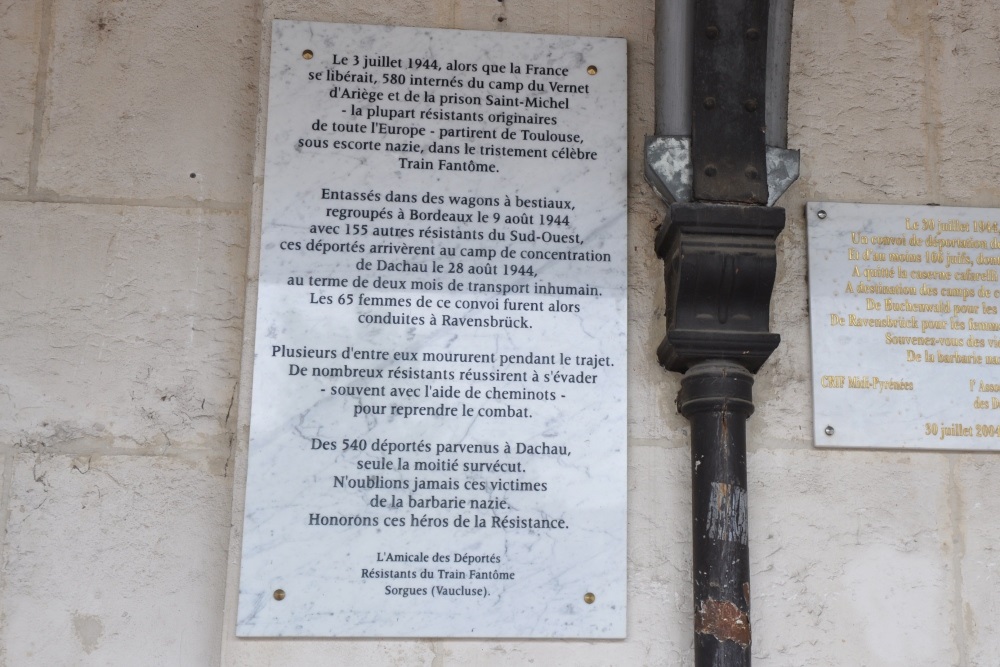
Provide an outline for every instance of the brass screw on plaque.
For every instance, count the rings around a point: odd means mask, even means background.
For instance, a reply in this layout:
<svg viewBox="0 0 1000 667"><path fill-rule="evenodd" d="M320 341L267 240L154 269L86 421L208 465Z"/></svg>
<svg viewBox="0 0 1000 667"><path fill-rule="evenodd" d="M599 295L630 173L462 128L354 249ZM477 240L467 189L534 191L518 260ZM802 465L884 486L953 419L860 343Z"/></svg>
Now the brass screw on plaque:
<svg viewBox="0 0 1000 667"><path fill-rule="evenodd" d="M282 589L278 589L274 591L273 596L275 600L280 601L284 599L286 595L285 591Z"/></svg>
<svg viewBox="0 0 1000 667"><path fill-rule="evenodd" d="M594 603L596 598L594 594L589 592L584 595L584 599L585 603L589 604L593 604Z"/></svg>
<svg viewBox="0 0 1000 667"><path fill-rule="evenodd" d="M312 59L314 54L313 53L310 49L307 49L303 51L302 56L304 59L308 60Z"/></svg>
<svg viewBox="0 0 1000 667"><path fill-rule="evenodd" d="M587 67L587 73L590 75L596 75L599 69L595 66L591 65Z"/></svg>

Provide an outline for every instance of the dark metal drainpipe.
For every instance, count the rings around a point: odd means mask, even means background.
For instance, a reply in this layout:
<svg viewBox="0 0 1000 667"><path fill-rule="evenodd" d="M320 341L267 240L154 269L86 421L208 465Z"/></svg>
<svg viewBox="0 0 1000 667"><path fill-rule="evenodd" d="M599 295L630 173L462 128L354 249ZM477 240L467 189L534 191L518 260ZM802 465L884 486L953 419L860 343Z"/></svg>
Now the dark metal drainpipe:
<svg viewBox="0 0 1000 667"><path fill-rule="evenodd" d="M750 621L750 580L747 523L746 422L753 410L751 390L753 379L750 373L737 364L722 361L697 364L685 375L677 401L679 410L691 422L692 466L693 522L693 546L695 617L695 665L718 666L750 665L751 626Z"/></svg>
<svg viewBox="0 0 1000 667"><path fill-rule="evenodd" d="M684 373L676 406L691 423L695 667L749 667L751 660L750 588L747 509L746 422L754 410L752 395L753 376L776 348L781 337L769 331L770 300L776 272L776 239L784 226L784 210L771 205L798 176L798 152L766 144L766 137L784 136L784 130L765 132L767 122L785 115L766 112L768 101L774 101L775 85L787 85L787 68L781 82L768 81L768 47L769 0L662 0L658 3L657 36L687 42L657 45L657 135L646 140L646 177L670 205L667 218L656 239L656 252L664 261L667 333L657 352L660 364L669 370ZM789 0L774 0L778 12L791 13ZM690 54L678 60L690 72L679 71L669 54ZM690 87L676 84L689 75ZM787 35L780 46L787 50Z"/></svg>

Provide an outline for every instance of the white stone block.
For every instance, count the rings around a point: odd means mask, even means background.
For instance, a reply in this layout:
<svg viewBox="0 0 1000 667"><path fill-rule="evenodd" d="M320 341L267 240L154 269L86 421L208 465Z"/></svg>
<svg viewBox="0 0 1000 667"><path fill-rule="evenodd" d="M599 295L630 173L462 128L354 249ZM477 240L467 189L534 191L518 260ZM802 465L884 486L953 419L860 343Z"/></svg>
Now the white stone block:
<svg viewBox="0 0 1000 667"><path fill-rule="evenodd" d="M195 7L178 0L154 3L106 3L95 0L54 0L51 9L52 35L42 148L37 183L42 192L61 197L93 197L190 203L207 202L246 209L249 203L257 97L256 92L259 32L253 1L208 0Z"/></svg>
<svg viewBox="0 0 1000 667"><path fill-rule="evenodd" d="M5 443L0 445L0 513L6 513L7 507L7 488L5 472L7 462L11 455L9 451L10 447ZM0 595L2 595L2 588L0 588ZM0 396L0 402L4 398Z"/></svg>
<svg viewBox="0 0 1000 667"><path fill-rule="evenodd" d="M451 28L450 21L457 13L454 3L448 0L401 0L397 2L374 2L361 5L351 0L280 0L270 3L264 8L265 14L263 24L266 32L270 34L270 20L277 19L319 21L334 23L351 23L355 24Z"/></svg>
<svg viewBox="0 0 1000 667"><path fill-rule="evenodd" d="M173 458L146 456L78 457L20 454L14 458L3 569L4 588L2 638L7 664L22 667L61 665L89 666L180 665L217 665L229 518L230 480L222 474L225 461L191 462Z"/></svg>
<svg viewBox="0 0 1000 667"><path fill-rule="evenodd" d="M1000 546L1000 499L997 494L997 481L1000 477L1000 461L995 456L965 455L956 464L955 504L961 509L960 522L955 526L956 550L960 572L960 590L962 605L955 624L963 628L965 636L966 665L992 665L1000 652Z"/></svg>
<svg viewBox="0 0 1000 667"><path fill-rule="evenodd" d="M421 641L378 641L316 640L310 639L288 640L231 639L224 648L223 667L255 667L287 665L297 667L329 667L333 665L375 667L437 667L448 663L440 662L447 653L441 642Z"/></svg>
<svg viewBox="0 0 1000 667"><path fill-rule="evenodd" d="M941 204L996 207L1000 199L1000 141L1000 118L995 110L1000 100L1000 61L997 57L997 35L1000 30L1000 14L988 3L969 3L958 0L942 0L929 11L928 25L921 41L927 60L924 109L927 118L928 160L940 181Z"/></svg>
<svg viewBox="0 0 1000 667"><path fill-rule="evenodd" d="M755 659L771 667L825 667L831 665L868 665L886 667L957 664L957 648L953 618L954 610L948 468L946 456L933 454L910 456L882 452L758 451L749 458L749 486L752 611Z"/></svg>
<svg viewBox="0 0 1000 667"><path fill-rule="evenodd" d="M926 10L914 3L897 3L887 12L884 2L829 2L810 0L795 3L789 94L789 147L803 149L802 180L816 191L814 199L879 202L927 196L929 189L925 139L923 31L926 26Z"/></svg>
<svg viewBox="0 0 1000 667"><path fill-rule="evenodd" d="M34 108L39 49L39 33L42 17L41 2L37 0L0 0L0 64L0 89L3 93L0 97L0 154L0 195L21 195L28 189L30 154L33 140Z"/></svg>
<svg viewBox="0 0 1000 667"><path fill-rule="evenodd" d="M230 412L238 372L245 258L245 216L196 210L9 203L0 205L0 266L9 267L0 296L0 358L5 359L0 381L0 440L34 446L72 443L124 447L228 447Z"/></svg>

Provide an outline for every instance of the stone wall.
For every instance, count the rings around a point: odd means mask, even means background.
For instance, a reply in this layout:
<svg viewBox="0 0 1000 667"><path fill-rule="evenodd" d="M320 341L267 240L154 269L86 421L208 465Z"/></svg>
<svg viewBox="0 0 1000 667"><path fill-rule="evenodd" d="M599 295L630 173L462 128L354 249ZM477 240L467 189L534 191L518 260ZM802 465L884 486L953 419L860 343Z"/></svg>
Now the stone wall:
<svg viewBox="0 0 1000 667"><path fill-rule="evenodd" d="M225 0L129 2L122 0L0 0L0 334L0 663L11 667L61 665L427 665L679 665L691 662L690 519L687 425L673 408L679 378L657 368L653 352L664 332L662 270L651 243L664 209L642 180L642 140L652 129L653 0L371 0ZM249 401L269 43L271 18L626 37L629 45L629 371L629 638L623 642L541 641L239 640L234 635ZM990 3L961 0L797 0L795 7L789 113L789 146L803 150L803 176L782 199L789 224L780 238L772 327L784 341L758 376L749 435L750 507L755 664L773 667L992 665L1000 648L1000 535L997 455L821 451L812 448L804 202L812 200L1000 206L1000 17Z"/></svg>

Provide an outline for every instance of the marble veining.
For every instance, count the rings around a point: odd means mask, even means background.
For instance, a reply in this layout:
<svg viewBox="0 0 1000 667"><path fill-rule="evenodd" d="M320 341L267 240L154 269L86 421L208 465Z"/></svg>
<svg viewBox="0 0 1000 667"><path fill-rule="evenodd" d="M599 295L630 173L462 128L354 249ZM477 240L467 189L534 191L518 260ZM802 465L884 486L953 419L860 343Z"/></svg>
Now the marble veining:
<svg viewBox="0 0 1000 667"><path fill-rule="evenodd" d="M626 231L625 42L614 39L274 21L273 30L251 429L237 633L241 636L624 638L626 602ZM483 153L505 148L542 151L545 158ZM443 169L443 162L493 166L495 171ZM579 288L581 294L539 293L550 286ZM487 96L520 101L521 107L490 104ZM552 106L523 106L528 98L551 100Z"/></svg>

